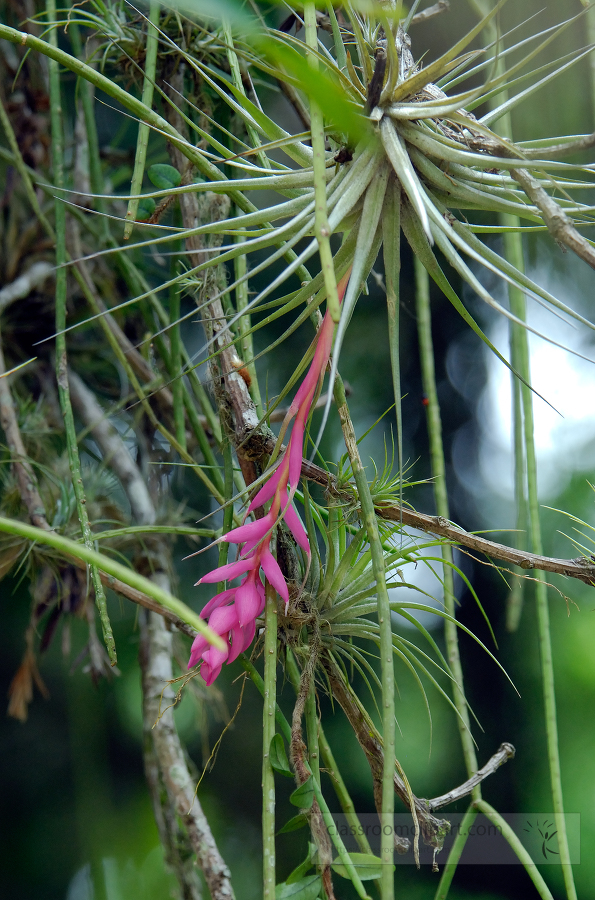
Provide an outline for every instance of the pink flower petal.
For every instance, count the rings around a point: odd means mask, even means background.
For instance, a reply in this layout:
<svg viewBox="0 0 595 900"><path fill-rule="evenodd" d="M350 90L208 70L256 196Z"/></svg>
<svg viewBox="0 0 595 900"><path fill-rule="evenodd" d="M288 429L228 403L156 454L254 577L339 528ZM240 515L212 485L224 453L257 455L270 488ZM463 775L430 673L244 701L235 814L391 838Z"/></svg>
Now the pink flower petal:
<svg viewBox="0 0 595 900"><path fill-rule="evenodd" d="M237 620L240 626L244 627L249 622L256 618L261 613L261 600L253 580L247 580L236 590L235 607L237 614Z"/></svg>
<svg viewBox="0 0 595 900"><path fill-rule="evenodd" d="M292 503L285 510L284 519L291 532L299 546L310 556L310 546L308 537L301 520Z"/></svg>
<svg viewBox="0 0 595 900"><path fill-rule="evenodd" d="M239 655L246 648L244 647L245 641L245 636L244 629L238 626L238 628L232 630L231 635L231 648L227 660L228 665L235 661Z"/></svg>
<svg viewBox="0 0 595 900"><path fill-rule="evenodd" d="M215 569L204 576L197 582L195 586L203 582L208 583L215 583L220 581L231 580L248 571L254 568L257 563L256 559L251 557L247 559L241 559L233 563L227 564Z"/></svg>
<svg viewBox="0 0 595 900"><path fill-rule="evenodd" d="M229 645L227 645L225 649L220 650L211 645L203 654L203 658L209 665L214 666L221 664L227 659L229 651ZM223 634L222 637L227 642L229 638L229 634Z"/></svg>
<svg viewBox="0 0 595 900"><path fill-rule="evenodd" d="M201 611L200 616L205 620L213 611L213 610L223 605L232 599L235 593L236 588L231 588L216 595L205 605Z"/></svg>
<svg viewBox="0 0 595 900"><path fill-rule="evenodd" d="M269 521L269 516L265 516L261 519L255 520L236 528L222 536L222 540L231 543L236 543L241 544L247 541L258 542L275 522Z"/></svg>
<svg viewBox="0 0 595 900"><path fill-rule="evenodd" d="M298 487L301 475L304 429L298 427L298 422L296 422L287 451L289 455L288 463L289 475L289 483L292 497Z"/></svg>
<svg viewBox="0 0 595 900"><path fill-rule="evenodd" d="M209 645L204 635L198 634L194 640L191 649L190 660L189 658L188 669L194 667L199 662L202 657L203 653Z"/></svg>
<svg viewBox="0 0 595 900"><path fill-rule="evenodd" d="M259 491L249 505L248 512L251 512L255 509L261 506L273 497L281 480L286 477L286 470L284 466L284 461L283 457L280 463L276 470L265 484Z"/></svg>
<svg viewBox="0 0 595 900"><path fill-rule="evenodd" d="M205 661L203 661L200 671L200 674L204 680L207 686L211 686L221 672L222 663L220 663L214 667Z"/></svg>
<svg viewBox="0 0 595 900"><path fill-rule="evenodd" d="M307 374L297 392L292 405L301 408L307 403L308 409L320 377L324 372L330 355L334 326L330 315L326 313L321 328L319 329L317 343L313 359Z"/></svg>
<svg viewBox="0 0 595 900"><path fill-rule="evenodd" d="M238 624L238 613L235 603L229 606L220 607L213 612L209 620L209 627L219 634L223 637L228 632ZM215 648L211 644L211 650Z"/></svg>
<svg viewBox="0 0 595 900"><path fill-rule="evenodd" d="M278 594L282 597L286 604L289 602L288 591L287 585L280 568L277 562L272 555L269 549L262 553L260 563L267 578Z"/></svg>
<svg viewBox="0 0 595 900"><path fill-rule="evenodd" d="M256 620L254 620L242 629L244 638L242 652L248 649L254 639L256 628Z"/></svg>

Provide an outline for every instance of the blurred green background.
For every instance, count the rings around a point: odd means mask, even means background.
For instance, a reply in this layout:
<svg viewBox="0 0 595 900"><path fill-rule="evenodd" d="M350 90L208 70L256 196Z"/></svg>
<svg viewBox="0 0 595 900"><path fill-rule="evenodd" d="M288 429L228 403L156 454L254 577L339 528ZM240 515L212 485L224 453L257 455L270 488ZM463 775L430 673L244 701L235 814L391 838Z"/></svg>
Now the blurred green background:
<svg viewBox="0 0 595 900"><path fill-rule="evenodd" d="M136 609L112 596L109 600L119 658L120 676L94 686L81 667L70 669L85 638L83 623L72 622L72 654L64 660L58 638L41 660L41 674L52 696L46 702L37 695L26 723L2 719L0 743L1 850L0 895L13 900L164 900L173 886L164 867L142 770L140 695ZM506 740L517 748L516 758L485 783L484 797L501 811L551 812L534 607L530 580L519 631L505 632L506 583L491 566L461 556L460 563L472 581L497 635L497 649L469 591L460 588L460 617L495 653L519 691L518 696L492 661L468 637L460 637L468 697L481 726L474 730L481 764ZM508 375L492 363L444 298L433 292L434 337L453 520L468 530L512 528L514 520L506 397ZM595 717L595 591L583 585L552 579L569 599L552 590L550 595L564 792L567 811L581 813L581 862L575 873L580 898L595 897ZM241 708L198 792L232 875L238 900L260 898L260 697L247 683ZM574 362L558 366L548 357L555 372L556 404L565 419L547 420L537 435L540 464L547 473L542 502L594 522L595 446L592 372ZM421 697L410 677L398 670L398 755L418 796L439 795L465 779L453 713L434 691L432 737ZM369 296L360 299L343 351L341 372L353 388L351 403L358 433L363 433L392 404L384 298L371 278ZM588 63L582 62L513 113L516 139L593 131L593 105ZM415 324L412 265L404 247L402 334L405 451L414 481L430 477ZM201 703L187 690L175 718L198 773L241 695L240 666L231 666L217 679L215 703ZM593 275L544 236L527 242L528 266L545 284L557 284L585 315L593 317ZM1 582L0 681L5 692L21 659L30 600L17 575ZM523 868L462 866L454 879L452 898L524 898L533 894ZM360 812L372 811L371 784L365 761L339 710L323 704L329 739ZM452 0L450 12L413 31L413 53L429 61L476 21L466 1ZM521 33L546 27L580 10L579 2L553 2L544 11L539 0L523 0L504 9L504 28L540 13ZM277 356L258 363L272 395L290 373L311 336L305 328ZM178 595L197 610L205 594L191 586L210 565L208 556L181 563L189 549L182 541L177 548ZM561 531L571 534L572 523L559 513L543 509L545 553L559 557L579 555ZM397 873L397 897L432 898L438 875L401 866ZM278 837L279 875L283 879L305 854L303 831ZM585 19L573 23L551 47L550 59L586 44ZM200 515L210 508L191 480L177 474L172 493ZM391 440L390 414L363 443L364 455L382 463L385 439ZM464 296L470 308L492 335L504 340L500 324L471 296ZM433 512L432 491L426 484L405 497L423 512ZM329 461L341 454L339 426L331 424L322 451ZM279 823L293 815L287 799L291 785L279 784ZM542 870L556 897L562 897L561 875L553 865ZM109 112L100 123L103 144L114 136L117 114ZM556 335L560 324L531 309L544 329ZM135 130L129 125L120 132L120 147L134 146ZM594 354L591 335L573 337L587 356ZM337 897L351 898L350 886L336 878ZM17 327L24 310L8 313L8 328ZM279 95L263 90L264 103L280 106ZM202 341L189 325L185 334L189 347ZM538 369L533 386L548 397L549 381L541 385ZM289 711L292 692L284 685L281 702ZM263 347L278 333L271 330L257 338ZM271 20L280 21L281 10L270 8Z"/></svg>

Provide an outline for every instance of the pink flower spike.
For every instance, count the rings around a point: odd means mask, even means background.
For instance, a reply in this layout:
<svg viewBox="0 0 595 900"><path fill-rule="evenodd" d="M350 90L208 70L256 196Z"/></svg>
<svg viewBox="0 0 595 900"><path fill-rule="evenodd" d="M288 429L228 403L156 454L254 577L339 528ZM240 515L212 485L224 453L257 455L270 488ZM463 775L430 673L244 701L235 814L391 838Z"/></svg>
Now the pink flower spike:
<svg viewBox="0 0 595 900"><path fill-rule="evenodd" d="M271 477L259 491L249 505L248 512L252 512L255 509L263 505L274 496L281 481L285 477L286 479L285 461L283 457L280 463L276 470Z"/></svg>
<svg viewBox="0 0 595 900"><path fill-rule="evenodd" d="M237 588L231 588L216 595L207 603L201 611L200 616L205 619L217 608L223 605L232 599Z"/></svg>
<svg viewBox="0 0 595 900"><path fill-rule="evenodd" d="M311 551L308 537L301 520L292 503L290 504L285 511L284 519L291 532L299 546L310 556Z"/></svg>
<svg viewBox="0 0 595 900"><path fill-rule="evenodd" d="M301 477L301 473L303 446L303 427L299 429L297 421L296 423L287 452L289 456L288 460L290 495L292 498L297 489Z"/></svg>
<svg viewBox="0 0 595 900"><path fill-rule="evenodd" d="M237 614L237 620L240 626L245 627L248 623L256 618L262 611L261 599L259 595L253 580L248 579L236 590L235 607Z"/></svg>
<svg viewBox="0 0 595 900"><path fill-rule="evenodd" d="M260 564L267 578L271 584L282 598L286 604L289 602L288 589L280 567L268 548L261 554Z"/></svg>
<svg viewBox="0 0 595 900"><path fill-rule="evenodd" d="M292 407L301 408L307 403L308 411L319 379L326 367L331 349L334 326L330 315L326 313L321 327L318 332L316 349L309 370L295 396Z"/></svg>
<svg viewBox="0 0 595 900"><path fill-rule="evenodd" d="M201 583L215 583L220 581L231 580L248 571L255 568L257 564L257 560L253 557L248 557L220 567L204 575L195 586Z"/></svg>
<svg viewBox="0 0 595 900"><path fill-rule="evenodd" d="M258 542L274 524L270 516L264 516L263 518L238 527L223 535L220 540L225 542L241 544L247 541Z"/></svg>

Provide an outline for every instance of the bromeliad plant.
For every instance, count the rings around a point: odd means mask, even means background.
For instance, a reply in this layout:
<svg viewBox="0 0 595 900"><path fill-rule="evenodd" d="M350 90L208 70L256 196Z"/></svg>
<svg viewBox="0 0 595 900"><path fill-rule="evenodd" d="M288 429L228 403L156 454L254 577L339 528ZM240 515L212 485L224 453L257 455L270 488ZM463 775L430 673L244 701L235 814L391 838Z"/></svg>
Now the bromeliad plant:
<svg viewBox="0 0 595 900"><path fill-rule="evenodd" d="M64 217L67 198L59 146L55 152L56 226L47 223L16 141L10 144L34 210L57 247L57 374L73 474L79 457L68 391L65 335L81 321L66 327L66 269L69 264L98 326L139 401L154 456L165 442L224 510L218 566L199 580L221 586L196 618L156 584L154 557L144 546L136 552L153 581L128 579L130 599L168 607L179 627L195 628L189 663L210 687L226 664L240 660L263 694L263 896L307 900L334 896L332 871L350 878L360 898L368 896L361 879L377 879L383 900L394 897L393 853L409 849L385 827L378 860L360 833L360 854L350 854L335 830L322 787L318 759L321 754L344 812L357 831L357 817L318 718L317 693L325 692L343 708L370 765L375 803L383 823L392 825L395 790L412 813L417 836L439 852L449 827L432 812L472 792L467 825L479 809L498 820L498 813L481 800L471 728L457 648L450 541L412 537L405 529L398 321L401 231L416 258L419 327L440 528L449 525L439 416L433 371L427 277L431 277L474 332L529 389L529 372L497 351L469 312L440 258L490 307L529 331L522 315L503 306L484 285L481 272L496 274L504 283L591 328L595 327L481 240L480 234L527 226L485 225L485 214L516 217L552 234L595 268L595 251L577 228L593 223L592 207L572 195L592 187L591 169L557 159L595 144L592 137L517 143L495 131L497 120L590 52L591 47L534 70L533 62L572 21L512 43L496 33L481 51L467 48L498 21L501 0L454 46L424 68L414 60L409 32L418 4L406 12L385 3L295 8L281 30L270 28L255 5L256 19L191 19L152 0L147 18L118 3L58 11L48 2L49 42L1 25L0 37L43 53L52 61L53 142L62 134L58 64L78 74L90 152L91 201L101 223L74 207L73 220L92 235L74 242L68 259ZM358 298L382 253L396 415L398 472L367 480L338 369L343 342ZM433 684L455 709L470 781L445 797L420 802L395 756L394 659L414 674L429 710L423 682ZM100 89L140 120L131 191L123 198L104 191L90 86ZM252 340L255 332L289 314L293 320L268 354L310 318L317 329L311 346L275 402L263 407ZM279 886L275 872L275 771L296 777L293 800L313 837L305 862ZM325 409L315 449L335 399L347 450L336 475L305 460L313 410L321 400ZM444 608L398 600L409 566L442 564ZM255 87L256 74L279 83L305 124L302 134L289 134L262 108ZM111 635L100 574L116 572L95 550L80 477L76 507L86 550L78 556L90 565L106 635ZM196 315L202 314L215 409L184 346L180 323ZM139 308L160 363L155 373L113 318ZM107 309L88 272L112 256L126 288L125 299ZM188 814L188 795L180 791L180 764L167 747L159 759L170 802L180 817ZM290 724L275 706L277 661L281 662L298 695ZM143 654L145 701L149 712L153 665L164 646L146 625ZM552 762L552 784L568 897L574 896L563 824L559 776ZM228 879L204 856L200 834L195 846L213 896L230 896ZM446 657L413 613L432 612L445 621ZM348 677L357 670L379 708L380 731ZM37 539L76 557L76 545L42 525ZM276 438L269 428L278 406L302 379ZM523 848L506 832L543 897L551 896ZM163 266L170 248L175 261L165 277L146 277L142 262ZM301 478L317 481L327 489L326 504L315 504ZM462 845L460 838L438 889L445 898ZM249 285L282 260L282 268L249 300ZM155 510L149 502L137 521L145 538L154 526ZM249 191L274 191L276 201L261 209L249 199ZM264 647L264 680L246 656L258 633L254 656ZM193 295L197 304L185 317L180 315L180 289ZM399 629L405 619L425 641L423 649ZM59 48L57 35L62 25L70 34L73 54ZM169 152L169 163L150 163L150 147ZM117 475L132 497L130 462ZM125 65L127 88L106 73ZM31 539L33 527L12 524L13 533ZM125 245L114 238L113 219L124 228ZM156 190L141 193L145 167ZM147 227L149 237L130 243L131 232ZM80 201L85 189L73 182L68 188ZM100 447L98 424L84 420ZM83 62L82 28L89 41L87 62ZM494 98L509 97L477 118ZM329 367L327 400L319 396ZM237 547L237 559L227 560L228 546ZM487 773L510 756L505 749ZM168 312L158 297L169 290ZM304 522L293 503L302 500Z"/></svg>

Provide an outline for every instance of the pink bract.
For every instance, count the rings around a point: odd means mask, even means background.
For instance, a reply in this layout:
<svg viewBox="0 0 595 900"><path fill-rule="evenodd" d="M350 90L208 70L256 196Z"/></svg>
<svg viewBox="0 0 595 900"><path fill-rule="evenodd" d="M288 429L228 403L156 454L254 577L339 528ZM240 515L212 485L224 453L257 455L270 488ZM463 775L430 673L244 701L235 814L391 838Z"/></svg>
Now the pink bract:
<svg viewBox="0 0 595 900"><path fill-rule="evenodd" d="M198 584L231 581L243 575L241 585L223 591L211 599L202 610L201 617L208 620L210 627L221 636L226 644L226 650L217 650L199 634L193 642L188 669L202 661L200 674L210 686L219 675L224 662L231 663L250 646L254 638L257 619L265 608L265 592L260 570L287 605L289 601L288 588L281 570L270 549L271 536L276 525L283 519L299 546L310 556L310 547L307 533L293 504L294 495L300 482L305 428L317 390L323 379L331 351L334 326L328 311L318 333L316 347L311 365L291 404L284 422L285 427L295 418L295 422L286 448L275 470L250 503L248 515L272 500L271 507L267 514L232 530L218 540L242 545L238 561L221 566L201 578ZM349 271L338 285L339 299L343 298L349 279Z"/></svg>

